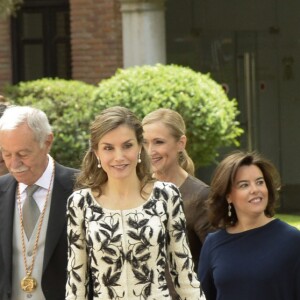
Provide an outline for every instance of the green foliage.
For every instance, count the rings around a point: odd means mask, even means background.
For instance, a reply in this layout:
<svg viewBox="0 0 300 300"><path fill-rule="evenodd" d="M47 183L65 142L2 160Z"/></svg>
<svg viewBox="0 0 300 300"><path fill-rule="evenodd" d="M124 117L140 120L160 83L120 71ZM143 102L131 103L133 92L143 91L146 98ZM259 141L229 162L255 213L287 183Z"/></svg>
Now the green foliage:
<svg viewBox="0 0 300 300"><path fill-rule="evenodd" d="M286 222L291 225L299 229L300 231L300 215L292 214L276 214L276 216L277 218L282 220L282 221Z"/></svg>
<svg viewBox="0 0 300 300"><path fill-rule="evenodd" d="M79 167L83 156L88 146L88 129L90 122L93 118L91 107L93 106L92 101L92 94L95 87L82 82L77 81L57 79L41 79L33 81L22 82L17 85L9 87L6 92L6 96L12 104L33 106L43 110L47 115L54 133L54 142L51 150L51 154L58 162L67 166L75 167Z"/></svg>
<svg viewBox="0 0 300 300"><path fill-rule="evenodd" d="M158 65L128 68L124 70L118 70L114 76L101 82L97 88L91 85L77 81L57 79L43 79L20 83L7 89L5 95L9 102L14 104L34 106L44 111L48 117L53 129L55 138L51 153L57 161L67 166L78 167L88 146L88 132L89 124L100 111L110 106L119 105L128 107L141 118L151 111L161 107L171 108L181 113L186 123L188 142L187 149L197 167L212 163L218 155L219 148L238 144L238 138L242 133L236 118L238 112L236 99L229 100L221 86L207 75L195 72L188 68L172 65L166 66Z"/></svg>
<svg viewBox="0 0 300 300"><path fill-rule="evenodd" d="M186 123L188 140L187 149L194 162L197 167L209 164L218 156L218 148L234 145L239 146L238 137L243 133L236 118L239 112L237 108L237 103L235 99L229 100L221 86L214 81L210 76L195 72L189 68L173 65L158 65L153 66L141 66L118 70L114 76L101 82L95 92L94 105L94 109L99 111L104 108L116 105L124 106L129 108L141 118L151 111L161 107L171 108L179 112L183 117Z"/></svg>
<svg viewBox="0 0 300 300"><path fill-rule="evenodd" d="M18 10L23 3L23 0L0 0L0 17L8 17L11 15L15 15L17 10Z"/></svg>

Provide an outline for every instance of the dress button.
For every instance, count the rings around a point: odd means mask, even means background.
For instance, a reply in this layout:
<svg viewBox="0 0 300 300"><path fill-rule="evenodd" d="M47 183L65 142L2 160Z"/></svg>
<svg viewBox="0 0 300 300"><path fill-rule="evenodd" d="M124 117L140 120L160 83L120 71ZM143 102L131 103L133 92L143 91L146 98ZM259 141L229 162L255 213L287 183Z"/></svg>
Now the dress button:
<svg viewBox="0 0 300 300"><path fill-rule="evenodd" d="M28 256L32 256L32 251L29 251L27 252Z"/></svg>

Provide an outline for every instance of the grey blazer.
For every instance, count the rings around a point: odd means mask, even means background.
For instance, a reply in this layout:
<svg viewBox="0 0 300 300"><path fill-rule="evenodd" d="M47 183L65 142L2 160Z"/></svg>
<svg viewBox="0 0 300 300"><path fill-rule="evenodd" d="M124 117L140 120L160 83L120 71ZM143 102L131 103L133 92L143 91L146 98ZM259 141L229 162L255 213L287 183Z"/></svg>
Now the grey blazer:
<svg viewBox="0 0 300 300"><path fill-rule="evenodd" d="M66 206L67 200L73 191L74 181L77 170L65 167L55 162L55 174L47 232L46 237L43 266L42 283L42 290L47 300L65 300L65 288L67 275L66 271L67 265L67 248L66 217ZM15 196L17 185L17 181L9 174L0 177L0 271L0 300L11 300L12 278L12 248L13 222L15 207Z"/></svg>

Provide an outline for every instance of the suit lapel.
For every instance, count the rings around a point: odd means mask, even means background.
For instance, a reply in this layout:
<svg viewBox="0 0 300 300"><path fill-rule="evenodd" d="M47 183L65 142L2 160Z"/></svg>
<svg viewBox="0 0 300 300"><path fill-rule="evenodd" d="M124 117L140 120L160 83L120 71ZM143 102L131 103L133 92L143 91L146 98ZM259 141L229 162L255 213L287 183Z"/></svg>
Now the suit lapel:
<svg viewBox="0 0 300 300"><path fill-rule="evenodd" d="M2 188L0 192L0 215L1 237L0 246L2 248L4 267L7 272L4 273L9 275L8 280L11 280L12 270L12 246L13 226L15 203L15 195L17 183L12 177L8 177L9 179L5 185L5 190Z"/></svg>
<svg viewBox="0 0 300 300"><path fill-rule="evenodd" d="M71 193L73 188L71 180L69 181L70 183L68 185L68 179L62 178L61 173L63 167L56 163L55 166L55 175L50 210L46 237L43 268L44 272L61 236L62 235L66 234L66 202L68 197ZM65 189L66 184L69 188ZM63 185L63 180L65 181Z"/></svg>

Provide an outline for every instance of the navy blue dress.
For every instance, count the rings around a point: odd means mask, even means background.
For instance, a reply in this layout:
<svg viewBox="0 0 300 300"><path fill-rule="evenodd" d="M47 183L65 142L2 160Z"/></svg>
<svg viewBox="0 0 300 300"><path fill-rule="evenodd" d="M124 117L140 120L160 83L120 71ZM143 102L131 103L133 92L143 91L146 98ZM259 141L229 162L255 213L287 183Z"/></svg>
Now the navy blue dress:
<svg viewBox="0 0 300 300"><path fill-rule="evenodd" d="M198 276L207 300L300 300L300 231L297 229L277 219L275 219L264 226L243 232L234 234L229 234L223 229L213 233L209 234L205 241L201 252L198 270Z"/></svg>

